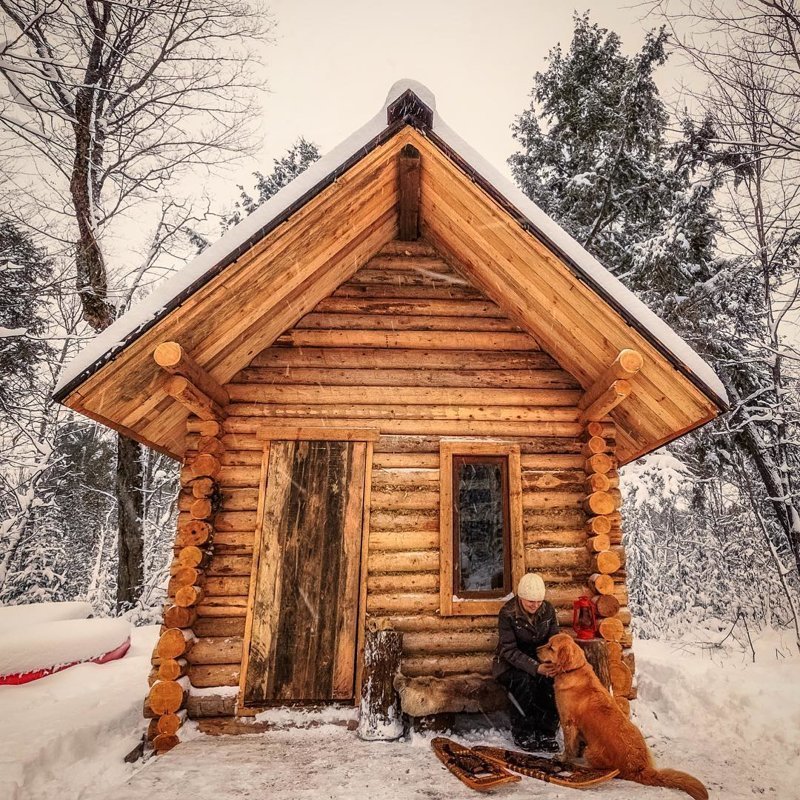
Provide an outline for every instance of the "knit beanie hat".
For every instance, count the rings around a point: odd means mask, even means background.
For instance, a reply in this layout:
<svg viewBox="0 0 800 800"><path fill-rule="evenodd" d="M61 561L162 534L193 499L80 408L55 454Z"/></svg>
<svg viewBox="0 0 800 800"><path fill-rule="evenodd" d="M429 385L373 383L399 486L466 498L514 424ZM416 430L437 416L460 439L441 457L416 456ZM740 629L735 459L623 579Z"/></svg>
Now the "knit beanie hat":
<svg viewBox="0 0 800 800"><path fill-rule="evenodd" d="M543 579L536 573L528 572L520 580L517 589L517 596L522 599L530 601L543 601L545 596L545 585Z"/></svg>

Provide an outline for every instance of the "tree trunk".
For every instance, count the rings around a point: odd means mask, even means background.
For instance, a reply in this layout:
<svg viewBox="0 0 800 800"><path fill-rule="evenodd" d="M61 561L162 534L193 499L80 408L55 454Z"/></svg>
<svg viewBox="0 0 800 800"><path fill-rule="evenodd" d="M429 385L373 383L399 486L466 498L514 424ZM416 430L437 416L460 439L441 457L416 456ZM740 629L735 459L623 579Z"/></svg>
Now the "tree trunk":
<svg viewBox="0 0 800 800"><path fill-rule="evenodd" d="M143 542L143 509L141 444L118 433L117 442L117 460L116 483L118 531L118 555L117 610L121 612L129 609L135 605L140 598L144 583Z"/></svg>

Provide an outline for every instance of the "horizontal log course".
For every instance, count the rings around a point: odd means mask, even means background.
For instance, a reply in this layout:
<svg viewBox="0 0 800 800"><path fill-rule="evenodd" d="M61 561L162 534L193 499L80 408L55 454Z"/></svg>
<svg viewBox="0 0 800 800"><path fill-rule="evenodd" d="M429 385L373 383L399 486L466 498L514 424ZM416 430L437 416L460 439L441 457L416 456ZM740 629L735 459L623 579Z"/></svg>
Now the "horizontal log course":
<svg viewBox="0 0 800 800"><path fill-rule="evenodd" d="M496 631L498 624L497 615L443 617L433 614L411 614L407 615L394 615L383 617L374 617L377 624L387 626L404 633L461 631L472 632L479 630L487 630Z"/></svg>
<svg viewBox="0 0 800 800"><path fill-rule="evenodd" d="M598 534L598 535L591 537L586 540L586 547L589 552L594 553L600 553L609 550L611 547L611 538L606 534ZM602 570L592 570L595 571L604 571Z"/></svg>
<svg viewBox="0 0 800 800"><path fill-rule="evenodd" d="M542 571L569 571L576 574L587 575L601 570L593 568L597 565L598 559L602 559L602 565L607 568L613 566L612 562L615 558L618 569L619 559L615 551L610 550L606 553L600 553L592 554L584 547L546 548L526 548L526 565L529 570ZM610 573L615 569L608 569Z"/></svg>
<svg viewBox="0 0 800 800"><path fill-rule="evenodd" d="M609 550L594 554L591 561L592 573L610 574L618 571L622 564L622 558L615 550Z"/></svg>
<svg viewBox="0 0 800 800"><path fill-rule="evenodd" d="M191 630L176 628L168 628L161 635L156 645L155 654L161 659L177 659L186 655L192 649L194 642L194 636Z"/></svg>
<svg viewBox="0 0 800 800"><path fill-rule="evenodd" d="M295 427L301 419L304 427L320 427L320 423L344 429L375 429L379 431L403 433L439 433L443 435L478 434L525 434L533 431L540 435L566 436L580 429L576 421L577 413L573 405L553 406L438 404L415 404L393 405L388 402L384 405L364 402L368 397L361 389L361 404L313 404L305 405L238 402L230 406L231 417L225 424L226 430L238 432L276 424ZM311 434L301 434L295 438L309 438ZM402 398L396 397L395 403L402 403ZM277 438L287 438L285 433Z"/></svg>
<svg viewBox="0 0 800 800"><path fill-rule="evenodd" d="M373 490L384 491L400 491L421 489L429 491L433 488L437 488L439 483L439 469L405 469L377 468L373 466L371 483Z"/></svg>
<svg viewBox="0 0 800 800"><path fill-rule="evenodd" d="M223 577L214 577L206 578L203 586L206 598L217 596L228 596L235 595L248 596L250 581L250 576L225 576Z"/></svg>
<svg viewBox="0 0 800 800"><path fill-rule="evenodd" d="M597 535L606 535L610 534L612 527L612 521L610 516L606 515L601 515L588 518L586 525L587 533L592 536Z"/></svg>
<svg viewBox="0 0 800 800"><path fill-rule="evenodd" d="M379 594L402 592L439 592L439 573L431 572L422 574L409 573L382 575L369 575L367 581L367 591Z"/></svg>
<svg viewBox="0 0 800 800"><path fill-rule="evenodd" d="M587 513L595 515L605 515L610 514L617 510L617 505L613 496L607 492L598 491L586 496L583 502L583 508Z"/></svg>
<svg viewBox="0 0 800 800"><path fill-rule="evenodd" d="M235 714L236 704L236 696L227 694L223 695L194 695L190 693L187 699L186 704L187 714L190 719L197 719L219 717L230 717Z"/></svg>
<svg viewBox="0 0 800 800"><path fill-rule="evenodd" d="M276 347L309 348L388 348L422 350L529 351L536 351L540 349L535 340L526 333L480 332L460 332L456 338L448 331L397 331L353 330L304 330L292 329L278 338L275 343ZM457 291L456 287L448 284L447 291ZM391 287L394 291L400 287Z"/></svg>
<svg viewBox="0 0 800 800"><path fill-rule="evenodd" d="M225 421L225 431L233 433L254 433L268 421L298 419L309 420L308 424L334 424L338 427L358 429L365 427L365 420L375 420L368 426L377 429L380 435L436 435L440 436L513 437L532 435L538 438L555 437L577 437L581 427L577 422L537 420L533 411L508 412L505 416L516 415L521 418L499 419L494 407L487 410L481 407L416 406L413 413L419 415L411 418L386 415L387 406L353 407L353 416L339 416L338 407L330 406L281 407L267 404L235 404L231 406L231 416ZM396 414L405 414L404 407L396 407ZM574 416L573 410L568 410L569 417Z"/></svg>
<svg viewBox="0 0 800 800"><path fill-rule="evenodd" d="M340 386L365 386L427 388L501 389L557 389L576 390L577 382L569 374L550 362L546 362L546 366L538 365L534 368L520 369L453 370L449 369L423 370L413 370L387 367L383 368L359 369L291 367L283 368L247 368L240 371L230 385L241 384ZM429 318L436 325L440 325L444 319Z"/></svg>
<svg viewBox="0 0 800 800"><path fill-rule="evenodd" d="M177 712L185 703L187 692L183 685L176 681L157 681L150 689L148 696L148 704L153 713L160 716L164 714Z"/></svg>
<svg viewBox="0 0 800 800"><path fill-rule="evenodd" d="M235 465L229 466L225 465L225 456L222 460L222 465L216 481L222 489L239 488L258 488L261 468L260 463L261 454L259 451L259 465Z"/></svg>
<svg viewBox="0 0 800 800"><path fill-rule="evenodd" d="M223 511L218 512L214 518L214 527L216 531L226 531L230 532L237 531L255 531L256 517L256 511Z"/></svg>
<svg viewBox="0 0 800 800"><path fill-rule="evenodd" d="M585 474L580 468L565 470L541 470L523 469L521 473L522 491L547 491L556 490L574 493L585 492Z"/></svg>
<svg viewBox="0 0 800 800"><path fill-rule="evenodd" d="M215 555L210 560L206 572L209 577L230 576L250 576L252 565L252 558L248 556L228 555Z"/></svg>
<svg viewBox="0 0 800 800"><path fill-rule="evenodd" d="M195 622L193 628L193 632L198 638L209 637L243 637L245 629L245 617L198 617Z"/></svg>
<svg viewBox="0 0 800 800"><path fill-rule="evenodd" d="M158 679L164 681L175 681L187 674L188 670L188 662L183 658L161 658L157 673Z"/></svg>
<svg viewBox="0 0 800 800"><path fill-rule="evenodd" d="M189 586L202 583L203 571L194 567L186 566L178 562L173 562L174 566L171 569L171 575L169 583L170 587L169 594L173 595L177 589L183 586Z"/></svg>
<svg viewBox="0 0 800 800"><path fill-rule="evenodd" d="M417 612L430 612L438 610L440 604L439 593L407 593L378 594L368 594L366 608L369 615L380 614L411 614Z"/></svg>
<svg viewBox="0 0 800 800"><path fill-rule="evenodd" d="M613 595L597 595L592 599L595 604L597 615L601 617L615 617L620 611L621 606L619 600Z"/></svg>
<svg viewBox="0 0 800 800"><path fill-rule="evenodd" d="M299 348L270 347L255 355L249 366L277 369L292 369L296 368L365 370L370 369L399 369L427 371L441 370L464 371L495 370L500 369L523 370L551 369L558 367L551 356L540 350L533 349L489 351L466 347L441 349L395 348L351 347L308 347ZM441 298L449 301L457 298ZM434 298L424 298L426 302Z"/></svg>
<svg viewBox="0 0 800 800"><path fill-rule="evenodd" d="M384 532L404 532L408 531L423 532L439 532L439 519L438 510L414 511L391 511L371 510L370 515L370 535L373 531Z"/></svg>
<svg viewBox="0 0 800 800"><path fill-rule="evenodd" d="M412 510L439 509L439 490L434 491L421 489L415 490L405 489L401 491L371 491L371 509L380 510L386 510L403 509Z"/></svg>
<svg viewBox="0 0 800 800"><path fill-rule="evenodd" d="M182 607L188 607L195 606L200 603L204 596L203 589L198 586L182 586L176 592L174 598L174 605Z"/></svg>
<svg viewBox="0 0 800 800"><path fill-rule="evenodd" d="M476 655L452 655L418 656L403 657L401 670L403 675L410 677L417 677L427 675L442 677L448 675L468 673L491 674L492 657L489 653Z"/></svg>
<svg viewBox="0 0 800 800"><path fill-rule="evenodd" d="M214 552L219 555L251 555L255 537L255 532L252 530L246 531L217 531L214 535Z"/></svg>
<svg viewBox="0 0 800 800"><path fill-rule="evenodd" d="M152 745L155 752L158 755L165 753L172 749L179 744L180 740L178 736L173 734L159 734L153 739Z"/></svg>
<svg viewBox="0 0 800 800"><path fill-rule="evenodd" d="M243 647L243 639L238 637L210 637L206 638L198 638L187 655L187 660L190 665L231 664L241 662Z"/></svg>
<svg viewBox="0 0 800 800"><path fill-rule="evenodd" d="M167 628L191 628L197 617L197 611L193 608L185 608L178 606L171 605L166 608L164 612L164 623Z"/></svg>
<svg viewBox="0 0 800 800"><path fill-rule="evenodd" d="M403 654L409 656L432 654L449 654L493 652L497 644L497 631L461 632L429 632L404 633L403 642Z"/></svg>
<svg viewBox="0 0 800 800"><path fill-rule="evenodd" d="M523 538L526 549L555 548L580 548L585 547L588 540L586 532L578 528L574 529L569 528L535 529L523 528Z"/></svg>
<svg viewBox="0 0 800 800"><path fill-rule="evenodd" d="M586 514L581 507L574 508L554 508L542 510L523 508L523 526L525 530L532 530L574 529L585 526Z"/></svg>
<svg viewBox="0 0 800 800"><path fill-rule="evenodd" d="M605 474L616 468L616 462L614 458L606 453L597 453L584 459L584 469L587 474L598 473Z"/></svg>
<svg viewBox="0 0 800 800"><path fill-rule="evenodd" d="M190 466L191 475L195 478L203 478L201 477L215 478L220 474L221 466L219 459L215 456L207 453L198 453L192 460Z"/></svg>
<svg viewBox="0 0 800 800"><path fill-rule="evenodd" d="M196 546L191 545L179 549L176 555L177 562L181 567L202 568L207 565L210 556L208 552Z"/></svg>
<svg viewBox="0 0 800 800"><path fill-rule="evenodd" d="M389 316L358 314L343 314L314 312L305 316L296 325L296 329L313 330L336 329L341 330L437 331L502 332L522 332L510 320L497 317L462 318L446 316L403 314ZM254 371L250 369L238 374L236 382L247 382L247 376ZM386 383L375 385L395 385L390 381Z"/></svg>
<svg viewBox="0 0 800 800"><path fill-rule="evenodd" d="M439 551L412 551L410 552L380 552L370 553L368 557L368 574L380 573L405 572L439 572Z"/></svg>
<svg viewBox="0 0 800 800"><path fill-rule="evenodd" d="M622 621L617 617L603 618L598 625L598 634L604 639L614 642L621 642L624 636L624 627Z"/></svg>
<svg viewBox="0 0 800 800"><path fill-rule="evenodd" d="M184 709L176 713L165 714L159 717L156 723L157 733L165 735L176 735L186 718L186 713Z"/></svg>
<svg viewBox="0 0 800 800"><path fill-rule="evenodd" d="M192 686L198 688L211 688L219 686L238 686L240 681L240 663L230 664L190 665L188 675Z"/></svg>
<svg viewBox="0 0 800 800"><path fill-rule="evenodd" d="M369 534L369 552L380 551L404 551L439 550L439 530L425 531L377 531L371 530Z"/></svg>
<svg viewBox="0 0 800 800"><path fill-rule="evenodd" d="M203 600L197 607L197 611L198 617L245 617L247 612L248 600L248 596L206 596Z"/></svg>
<svg viewBox="0 0 800 800"><path fill-rule="evenodd" d="M195 420L194 423L196 432L201 436L219 436L222 432L222 427L220 422L215 420L210 421L200 420Z"/></svg>
<svg viewBox="0 0 800 800"><path fill-rule="evenodd" d="M613 578L607 574L596 573L591 575L588 582L590 587L597 593L602 595L611 594L615 591L615 586Z"/></svg>
<svg viewBox="0 0 800 800"><path fill-rule="evenodd" d="M375 405L440 406L450 404L463 407L482 406L498 409L504 407L538 407L553 412L562 407L572 408L571 419L577 419L576 403L580 396L578 391L571 389L553 389L479 388L373 385L367 390L362 386L251 384L229 384L231 399L230 415L237 414L241 404L297 405L303 407L309 405L337 406L345 410L349 407L364 404L366 395L369 403Z"/></svg>
<svg viewBox="0 0 800 800"><path fill-rule="evenodd" d="M180 547L193 546L198 547L207 544L211 539L213 532L212 526L207 522L200 520L185 518L179 521L178 532L176 539L176 546Z"/></svg>
<svg viewBox="0 0 800 800"><path fill-rule="evenodd" d="M212 496L216 490L217 484L214 479L207 477L192 479L189 488L193 498L197 499L204 498L208 498Z"/></svg>

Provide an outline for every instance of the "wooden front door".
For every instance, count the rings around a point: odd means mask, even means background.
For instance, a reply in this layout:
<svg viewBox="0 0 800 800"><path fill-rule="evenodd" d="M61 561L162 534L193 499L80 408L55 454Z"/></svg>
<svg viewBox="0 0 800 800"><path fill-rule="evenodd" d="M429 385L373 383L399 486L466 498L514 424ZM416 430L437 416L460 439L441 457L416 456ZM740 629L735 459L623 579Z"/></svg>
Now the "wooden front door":
<svg viewBox="0 0 800 800"><path fill-rule="evenodd" d="M258 555L244 696L245 705L256 706L279 701L322 701L351 699L354 694L357 612L366 451L366 443L347 441L273 441L268 445L266 483L262 488L263 518Z"/></svg>

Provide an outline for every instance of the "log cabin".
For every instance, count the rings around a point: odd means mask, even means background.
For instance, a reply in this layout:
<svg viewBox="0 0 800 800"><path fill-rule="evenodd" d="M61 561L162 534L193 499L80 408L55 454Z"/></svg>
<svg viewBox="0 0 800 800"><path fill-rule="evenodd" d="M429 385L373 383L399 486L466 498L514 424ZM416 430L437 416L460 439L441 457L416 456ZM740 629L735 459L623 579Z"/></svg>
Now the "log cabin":
<svg viewBox="0 0 800 800"><path fill-rule="evenodd" d="M561 624L569 631L574 600L590 595L600 621L592 659L623 707L634 695L618 468L710 421L728 408L724 388L708 365L583 248L458 137L438 115L432 94L418 83L396 83L379 114L93 340L64 373L55 397L68 407L182 462L179 519L162 634L156 648L145 711L157 753L175 746L187 715L208 732L245 730L258 710L286 703L358 704L373 733L400 711L416 717L493 709L506 700L490 678L497 614L525 570L541 573Z"/></svg>

